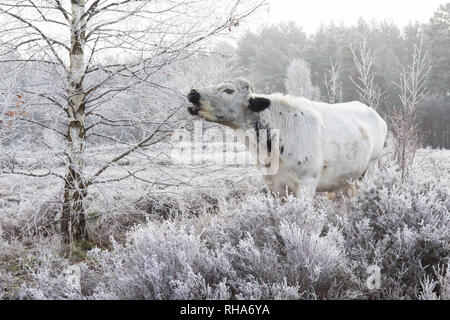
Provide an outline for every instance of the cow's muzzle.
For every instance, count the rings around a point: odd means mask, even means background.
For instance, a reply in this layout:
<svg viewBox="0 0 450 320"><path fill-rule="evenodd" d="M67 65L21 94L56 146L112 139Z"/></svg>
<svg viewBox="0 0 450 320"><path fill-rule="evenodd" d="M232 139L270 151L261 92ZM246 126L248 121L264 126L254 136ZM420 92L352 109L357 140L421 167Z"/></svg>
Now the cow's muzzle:
<svg viewBox="0 0 450 320"><path fill-rule="evenodd" d="M195 106L193 107L188 107L188 110L191 115L197 115L201 108L200 105L200 94L194 89L193 89L188 93L187 97L189 102L190 102Z"/></svg>
<svg viewBox="0 0 450 320"><path fill-rule="evenodd" d="M192 115L198 115L198 112L202 109L199 107L188 107L188 112Z"/></svg>
<svg viewBox="0 0 450 320"><path fill-rule="evenodd" d="M199 107L200 105L200 94L194 89L193 89L188 93L187 97L189 102L190 102L196 106Z"/></svg>

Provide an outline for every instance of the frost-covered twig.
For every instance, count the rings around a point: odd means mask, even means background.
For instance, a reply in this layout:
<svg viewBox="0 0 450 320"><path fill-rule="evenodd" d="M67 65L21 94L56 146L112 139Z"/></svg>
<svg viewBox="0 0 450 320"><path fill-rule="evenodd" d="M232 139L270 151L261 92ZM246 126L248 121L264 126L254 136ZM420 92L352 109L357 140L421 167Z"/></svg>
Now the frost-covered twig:
<svg viewBox="0 0 450 320"><path fill-rule="evenodd" d="M340 65L330 60L330 67L325 71L324 76L324 81L328 103L335 104L333 103L338 103L342 101L342 85L340 82Z"/></svg>
<svg viewBox="0 0 450 320"><path fill-rule="evenodd" d="M383 93L375 81L375 75L373 55L364 39L357 49L351 44L348 45L351 51L358 74L357 79L350 78L351 80L357 88L359 94L362 101L372 108L377 110L380 104Z"/></svg>
<svg viewBox="0 0 450 320"><path fill-rule="evenodd" d="M426 79L430 68L427 64L427 52L423 50L423 36L419 44L415 45L412 59L409 65L403 69L400 75L398 84L396 83L400 90L399 98L401 102L401 106L391 108L390 113L390 117L392 124L392 130L394 145L394 157L402 172L402 178L403 180L414 159L417 150L421 144L421 137L419 127L418 114L418 105L428 93Z"/></svg>

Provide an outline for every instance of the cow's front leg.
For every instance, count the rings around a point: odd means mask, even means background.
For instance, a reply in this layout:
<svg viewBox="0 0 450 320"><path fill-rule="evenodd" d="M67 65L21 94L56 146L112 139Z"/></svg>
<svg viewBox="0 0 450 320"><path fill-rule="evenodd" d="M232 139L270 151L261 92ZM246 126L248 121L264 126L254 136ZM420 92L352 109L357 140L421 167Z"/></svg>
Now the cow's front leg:
<svg viewBox="0 0 450 320"><path fill-rule="evenodd" d="M311 198L314 197L318 183L318 179L314 177L302 177L296 184L295 192L295 196L298 198L301 192L302 193L307 194L307 196Z"/></svg>

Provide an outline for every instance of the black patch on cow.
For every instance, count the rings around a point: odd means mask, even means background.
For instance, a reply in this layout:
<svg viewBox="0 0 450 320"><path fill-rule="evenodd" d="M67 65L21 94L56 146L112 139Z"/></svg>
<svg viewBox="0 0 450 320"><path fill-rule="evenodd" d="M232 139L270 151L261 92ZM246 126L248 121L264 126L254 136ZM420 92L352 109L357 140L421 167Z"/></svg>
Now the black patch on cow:
<svg viewBox="0 0 450 320"><path fill-rule="evenodd" d="M272 137L270 127L268 127L267 130L267 149L268 153L271 153L272 143Z"/></svg>
<svg viewBox="0 0 450 320"><path fill-rule="evenodd" d="M283 154L284 150L284 145L280 145L280 154Z"/></svg>
<svg viewBox="0 0 450 320"><path fill-rule="evenodd" d="M251 121L251 123L254 129L255 130L257 143L259 149L260 135L260 130L266 130L266 134L267 134L266 138L266 142L267 150L270 154L272 146L272 138L271 129L269 125L265 121L261 121L258 117L253 117Z"/></svg>
<svg viewBox="0 0 450 320"><path fill-rule="evenodd" d="M302 115L304 115L304 112L301 112Z"/></svg>
<svg viewBox="0 0 450 320"><path fill-rule="evenodd" d="M268 99L261 97L253 97L249 99L249 109L254 112L260 112L264 110L270 106L271 101Z"/></svg>

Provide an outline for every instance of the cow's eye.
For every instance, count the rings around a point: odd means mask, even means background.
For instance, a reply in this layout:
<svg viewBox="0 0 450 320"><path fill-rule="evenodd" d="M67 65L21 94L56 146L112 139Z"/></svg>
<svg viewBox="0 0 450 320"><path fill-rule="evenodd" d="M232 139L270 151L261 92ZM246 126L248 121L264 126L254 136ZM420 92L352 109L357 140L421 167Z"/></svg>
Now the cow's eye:
<svg viewBox="0 0 450 320"><path fill-rule="evenodd" d="M222 91L228 94L232 94L235 92L233 91L235 90L231 89L228 88Z"/></svg>

